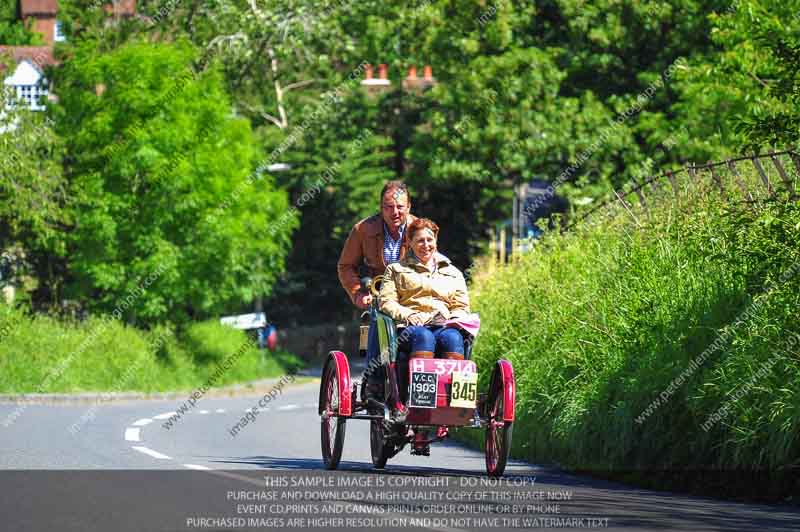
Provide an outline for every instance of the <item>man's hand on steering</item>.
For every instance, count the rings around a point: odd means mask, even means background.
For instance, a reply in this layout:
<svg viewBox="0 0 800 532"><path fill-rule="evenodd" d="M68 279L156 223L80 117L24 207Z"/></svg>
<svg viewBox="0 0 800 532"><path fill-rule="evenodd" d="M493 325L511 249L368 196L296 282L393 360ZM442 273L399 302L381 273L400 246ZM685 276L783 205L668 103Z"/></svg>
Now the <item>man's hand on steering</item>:
<svg viewBox="0 0 800 532"><path fill-rule="evenodd" d="M367 293L360 293L356 295L355 301L355 305L360 309L368 309L372 301L372 295Z"/></svg>

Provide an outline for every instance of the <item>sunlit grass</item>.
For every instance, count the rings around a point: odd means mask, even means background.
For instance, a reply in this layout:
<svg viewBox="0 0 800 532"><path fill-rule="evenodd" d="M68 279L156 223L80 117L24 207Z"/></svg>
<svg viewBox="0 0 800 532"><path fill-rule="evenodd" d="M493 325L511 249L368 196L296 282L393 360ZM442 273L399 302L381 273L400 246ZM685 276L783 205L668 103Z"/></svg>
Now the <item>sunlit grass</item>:
<svg viewBox="0 0 800 532"><path fill-rule="evenodd" d="M693 187L676 200L669 191L661 192L662 200L648 202L649 211L637 205L612 217L596 215L567 233L550 232L530 253L496 271L494 275L478 274L470 292L475 309L481 314L482 328L474 354L485 380L492 361L502 357L512 360L519 386L514 454L538 462L558 463L576 469L609 471L675 469L775 469L800 466L800 345L786 346L790 334L800 332L800 269L783 282L772 285L800 259L800 207L784 197L748 206L734 198L723 199L709 188ZM728 327L732 337L640 424L634 420ZM771 371L733 405L729 415L706 431L700 426L771 357L779 356ZM747 308L754 309L750 318L736 325L737 318Z"/></svg>
<svg viewBox="0 0 800 532"><path fill-rule="evenodd" d="M176 334L165 328L157 328L148 332L125 326L117 321L93 318L79 324L61 322L46 316L28 316L21 312L0 304L0 331L5 332L0 339L0 393L41 393L95 391L155 391L188 390L204 384L219 371L213 386L283 375L291 368L303 365L297 357L285 352L271 353L255 348L242 331L222 326L215 322L203 322L191 325L183 332ZM231 356L228 370L217 370Z"/></svg>

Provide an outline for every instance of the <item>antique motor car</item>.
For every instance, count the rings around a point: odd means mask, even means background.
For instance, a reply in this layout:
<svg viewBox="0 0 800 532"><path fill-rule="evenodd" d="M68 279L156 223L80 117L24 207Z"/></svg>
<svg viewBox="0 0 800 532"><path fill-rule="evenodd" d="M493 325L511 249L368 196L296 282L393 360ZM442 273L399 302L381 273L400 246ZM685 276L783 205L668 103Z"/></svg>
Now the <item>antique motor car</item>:
<svg viewBox="0 0 800 532"><path fill-rule="evenodd" d="M432 358L407 358L407 354L398 352L398 339L404 328L398 328L393 319L379 311L379 279L368 287L373 295L373 303L369 311L376 314L380 354L366 370L359 384L351 380L348 356L341 350L330 350L323 365L320 387L318 410L321 417L321 442L323 462L328 469L336 469L342 456L347 420L370 420L370 443L373 466L380 469L408 444L412 444L412 454L427 454L429 444L447 438L451 427L485 428L485 454L486 470L489 476L498 477L504 473L511 444L515 407L515 381L511 362L502 359L495 362L485 393L478 393L478 367L470 358L473 343L470 335L462 331L465 338L465 360ZM377 370L383 377L379 392L368 394L366 387L366 372ZM361 334L363 352L366 335Z"/></svg>

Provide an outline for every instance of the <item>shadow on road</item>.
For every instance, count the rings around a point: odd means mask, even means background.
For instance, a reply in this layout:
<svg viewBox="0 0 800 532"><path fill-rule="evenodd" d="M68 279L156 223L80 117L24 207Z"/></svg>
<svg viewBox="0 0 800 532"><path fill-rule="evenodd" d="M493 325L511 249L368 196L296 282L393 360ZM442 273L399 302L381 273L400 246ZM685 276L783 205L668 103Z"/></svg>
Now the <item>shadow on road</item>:
<svg viewBox="0 0 800 532"><path fill-rule="evenodd" d="M474 490L494 489L496 493L521 491L520 485L528 483L535 477L534 485L525 487L544 491L568 493L568 499L560 502L559 518L588 516L608 517L611 529L631 531L636 530L708 530L735 531L760 529L781 532L795 532L800 529L800 508L787 506L771 506L742 504L666 492L655 492L597 479L576 477L553 469L532 467L523 474L510 473L503 477L503 481L492 488L479 487ZM491 483L482 473L428 466L388 465L385 470L376 470L369 463L342 461L338 469L347 473L361 473L367 475L387 475L399 477L452 477L448 491L457 491L478 480ZM324 471L323 462L317 459L297 459L262 455L211 459L221 464L246 464L256 466L268 471L305 471L309 473ZM504 500L498 495L497 499L487 498L485 502L500 502Z"/></svg>

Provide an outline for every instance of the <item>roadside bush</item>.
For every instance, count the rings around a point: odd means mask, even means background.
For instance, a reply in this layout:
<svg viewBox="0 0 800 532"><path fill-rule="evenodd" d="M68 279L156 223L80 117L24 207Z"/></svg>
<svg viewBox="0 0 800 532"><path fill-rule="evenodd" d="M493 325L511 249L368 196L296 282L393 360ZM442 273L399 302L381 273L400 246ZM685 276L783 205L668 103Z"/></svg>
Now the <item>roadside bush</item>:
<svg viewBox="0 0 800 532"><path fill-rule="evenodd" d="M145 332L105 317L93 317L81 323L63 322L47 316L26 314L25 310L0 304L0 393L32 393L98 391L141 391L145 392L190 389L206 382L213 373L218 373L214 386L267 377L279 376L302 364L295 356L282 352L272 355L250 347L242 352L227 371L218 371L218 365L246 344L246 335L240 331L209 322L191 325L183 335L163 326Z"/></svg>
<svg viewBox="0 0 800 532"><path fill-rule="evenodd" d="M183 336L183 343L191 353L195 361L200 364L211 364L215 362L221 362L228 356L240 350L247 339L241 331L221 325L217 320L189 324ZM256 348L248 346L248 350Z"/></svg>
<svg viewBox="0 0 800 532"><path fill-rule="evenodd" d="M800 210L796 201L769 201L752 207L720 199L718 195L698 190L676 202L668 200L610 218L599 216L564 234L549 233L534 250L490 276L480 276L470 292L475 309L482 314L482 328L474 356L484 373L498 357L511 359L517 375L518 416L513 453L530 460L552 462L574 469L609 473L646 484L647 472L696 470L789 472L800 465L800 344L798 314L800 303ZM785 496L786 484L773 487Z"/></svg>
<svg viewBox="0 0 800 532"><path fill-rule="evenodd" d="M254 338L242 331L221 324L216 320L207 321L191 324L181 337L181 343L187 351L192 354L201 374L208 377L217 372L217 364L222 365L227 359L232 365L220 377L219 383L230 383L255 378L252 376L271 376L284 375L288 370L296 369L302 365L299 359L283 351L272 353L266 352L257 348Z"/></svg>

